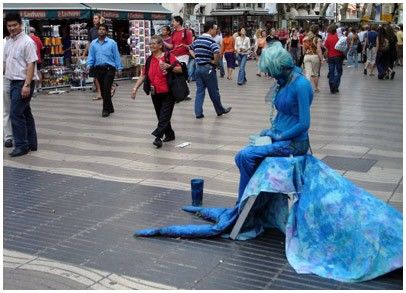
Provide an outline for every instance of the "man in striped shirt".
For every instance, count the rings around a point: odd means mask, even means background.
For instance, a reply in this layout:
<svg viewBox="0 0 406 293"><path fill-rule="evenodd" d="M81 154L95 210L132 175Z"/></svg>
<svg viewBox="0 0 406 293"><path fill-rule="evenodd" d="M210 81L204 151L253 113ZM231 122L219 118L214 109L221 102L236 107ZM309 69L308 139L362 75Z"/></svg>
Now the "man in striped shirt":
<svg viewBox="0 0 406 293"><path fill-rule="evenodd" d="M220 55L219 47L213 38L217 33L217 25L212 21L207 21L204 26L204 34L195 40L190 47L195 58L195 61L197 66L195 74L196 78L196 88L195 111L196 118L200 119L204 117L203 112L203 105L205 94L206 87L218 117L231 111L231 107L224 108L222 105L218 85L216 73L216 66L218 63Z"/></svg>

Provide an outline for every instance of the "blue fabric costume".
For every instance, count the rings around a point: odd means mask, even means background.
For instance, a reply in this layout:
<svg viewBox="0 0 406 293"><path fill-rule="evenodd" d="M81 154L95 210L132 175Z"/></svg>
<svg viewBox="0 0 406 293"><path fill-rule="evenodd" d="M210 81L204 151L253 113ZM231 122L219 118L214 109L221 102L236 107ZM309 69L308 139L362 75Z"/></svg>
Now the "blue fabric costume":
<svg viewBox="0 0 406 293"><path fill-rule="evenodd" d="M309 146L307 131L310 125L310 105L313 97L310 82L305 79L297 67L282 76L276 77L280 89L276 89L273 101L278 112L270 129L263 130L260 135L252 137L251 144L240 151L235 159L241 173L238 200L234 208L207 208L187 206L183 209L215 223L204 225L173 226L140 230L135 232L135 236L147 236L162 235L174 237L199 237L228 236L249 197L256 197L255 202L237 238L239 240L253 239L268 228L277 228L286 235L286 255L289 262L298 273L313 273L324 277L346 282L355 282L369 280L403 266L403 217L399 212L340 175L316 158L306 154ZM263 136L272 138L272 143L264 143ZM289 210L288 196L295 200Z"/></svg>

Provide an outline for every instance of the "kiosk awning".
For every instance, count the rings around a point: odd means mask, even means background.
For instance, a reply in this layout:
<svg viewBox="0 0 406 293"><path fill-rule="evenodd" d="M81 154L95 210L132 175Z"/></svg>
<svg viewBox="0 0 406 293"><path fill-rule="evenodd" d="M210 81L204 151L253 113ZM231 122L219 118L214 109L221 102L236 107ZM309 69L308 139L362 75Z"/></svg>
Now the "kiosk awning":
<svg viewBox="0 0 406 293"><path fill-rule="evenodd" d="M94 12L99 12L103 17L113 19L136 19L159 20L170 20L172 12L163 7L162 5L154 3L82 3L87 6Z"/></svg>
<svg viewBox="0 0 406 293"><path fill-rule="evenodd" d="M91 17L90 8L80 3L3 3L3 19L5 12L10 11L16 11L20 13L21 17L31 19L87 19Z"/></svg>

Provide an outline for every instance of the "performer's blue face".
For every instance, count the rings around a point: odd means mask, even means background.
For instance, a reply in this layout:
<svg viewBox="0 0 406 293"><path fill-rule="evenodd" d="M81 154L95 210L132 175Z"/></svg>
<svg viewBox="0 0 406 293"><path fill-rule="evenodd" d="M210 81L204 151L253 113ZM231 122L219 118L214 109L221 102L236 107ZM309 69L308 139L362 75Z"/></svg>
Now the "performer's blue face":
<svg viewBox="0 0 406 293"><path fill-rule="evenodd" d="M286 84L288 80L290 74L292 70L293 69L283 69L277 74L275 74L271 73L268 69L268 74L277 80L277 83L282 86Z"/></svg>

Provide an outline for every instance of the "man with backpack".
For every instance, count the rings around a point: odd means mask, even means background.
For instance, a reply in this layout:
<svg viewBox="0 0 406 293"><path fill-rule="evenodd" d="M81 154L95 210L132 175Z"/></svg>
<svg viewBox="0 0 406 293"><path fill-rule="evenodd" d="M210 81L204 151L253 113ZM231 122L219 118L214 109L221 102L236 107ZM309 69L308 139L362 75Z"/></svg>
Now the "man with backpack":
<svg viewBox="0 0 406 293"><path fill-rule="evenodd" d="M193 39L192 38L192 32L188 29L183 28L183 20L181 16L176 16L173 18L172 25L174 30L172 33L172 40L173 48L171 53L175 55L179 62L183 62L187 65L189 62L189 47L192 43Z"/></svg>
<svg viewBox="0 0 406 293"><path fill-rule="evenodd" d="M376 25L372 25L371 30L366 33L365 37L365 41L364 45L363 52L366 52L367 57L367 61L365 62L364 69L364 75L367 75L367 69L370 68L370 72L369 75L371 76L375 75L373 73L375 66L377 50L376 47L376 42L378 34L377 35L376 29L377 29Z"/></svg>

